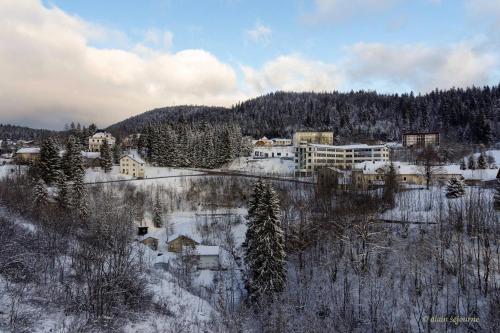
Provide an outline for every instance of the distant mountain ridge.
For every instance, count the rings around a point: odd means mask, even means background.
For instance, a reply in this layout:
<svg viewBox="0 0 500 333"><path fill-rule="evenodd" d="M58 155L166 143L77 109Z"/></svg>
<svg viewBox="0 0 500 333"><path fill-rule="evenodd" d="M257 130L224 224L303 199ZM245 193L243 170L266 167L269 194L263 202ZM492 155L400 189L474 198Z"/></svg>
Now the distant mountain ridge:
<svg viewBox="0 0 500 333"><path fill-rule="evenodd" d="M21 139L28 140L39 140L51 135L57 132L55 131L44 129L36 129L24 126L20 126L7 124L0 124L0 140L10 139L13 140L17 140Z"/></svg>
<svg viewBox="0 0 500 333"><path fill-rule="evenodd" d="M436 90L424 95L402 94L381 94L363 91L344 93L337 92L325 93L305 92L301 93L285 92L276 92L252 99L229 108L198 106L177 106L155 109L114 124L106 129L117 135L124 135L140 131L149 124L164 122L176 123L180 121L213 123L220 122L233 122L239 124L244 134L256 137L265 135L290 137L296 130L330 130L343 142L372 139L387 140L399 140L403 131L439 131L448 141L463 142L488 143L498 139L500 134L500 85L491 87L459 89L440 91Z"/></svg>

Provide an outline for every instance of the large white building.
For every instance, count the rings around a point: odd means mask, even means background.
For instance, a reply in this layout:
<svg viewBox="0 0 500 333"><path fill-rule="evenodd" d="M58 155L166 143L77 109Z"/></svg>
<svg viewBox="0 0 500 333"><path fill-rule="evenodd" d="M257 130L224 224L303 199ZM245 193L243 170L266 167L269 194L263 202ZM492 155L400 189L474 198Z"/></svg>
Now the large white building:
<svg viewBox="0 0 500 333"><path fill-rule="evenodd" d="M89 138L89 151L92 152L100 152L100 148L104 141L106 140L109 145L112 146L115 144L116 140L110 133L106 132L98 132Z"/></svg>
<svg viewBox="0 0 500 333"><path fill-rule="evenodd" d="M389 149L384 145L376 145L358 144L337 146L333 145L315 144L302 143L295 147L296 174L302 176L307 176L322 167L333 167L341 169L351 169L356 163L360 163L368 161L389 161Z"/></svg>

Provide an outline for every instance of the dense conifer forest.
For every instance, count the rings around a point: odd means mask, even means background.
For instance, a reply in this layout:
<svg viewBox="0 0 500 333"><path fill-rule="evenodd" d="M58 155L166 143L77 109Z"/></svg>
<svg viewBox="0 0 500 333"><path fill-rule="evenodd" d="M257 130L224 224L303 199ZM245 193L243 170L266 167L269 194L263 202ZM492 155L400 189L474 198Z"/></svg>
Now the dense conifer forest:
<svg viewBox="0 0 500 333"><path fill-rule="evenodd" d="M192 122L205 121L211 123L230 122L239 124L244 134L255 137L264 135L279 136L290 136L295 130L333 130L340 140L365 139L398 140L403 131L440 131L448 140L472 143L490 143L498 137L500 129L498 123L500 112L500 86L479 88L455 89L444 91L433 91L425 95L401 94L387 95L364 91L345 93L336 92L328 93L300 93L276 92L241 103L229 108L194 106L179 106L156 109L123 121L109 127L112 132L125 134L139 131L150 123L187 121Z"/></svg>

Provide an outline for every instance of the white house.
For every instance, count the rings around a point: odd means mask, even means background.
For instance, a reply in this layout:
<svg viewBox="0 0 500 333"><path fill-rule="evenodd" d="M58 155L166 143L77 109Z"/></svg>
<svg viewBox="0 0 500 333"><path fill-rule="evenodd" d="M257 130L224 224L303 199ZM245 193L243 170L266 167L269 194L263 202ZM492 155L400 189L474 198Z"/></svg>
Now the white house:
<svg viewBox="0 0 500 333"><path fill-rule="evenodd" d="M120 158L120 173L131 176L141 178L145 178L145 167L146 163L143 159L136 155L128 154L130 155L125 155Z"/></svg>
<svg viewBox="0 0 500 333"><path fill-rule="evenodd" d="M198 258L198 269L217 269L219 266L219 255L220 251L219 246L215 246L197 245L195 248L195 253Z"/></svg>
<svg viewBox="0 0 500 333"><path fill-rule="evenodd" d="M116 140L110 133L106 132L98 132L89 138L89 151L92 152L100 152L100 148L104 141L108 141L106 142L111 146L113 146L116 142Z"/></svg>

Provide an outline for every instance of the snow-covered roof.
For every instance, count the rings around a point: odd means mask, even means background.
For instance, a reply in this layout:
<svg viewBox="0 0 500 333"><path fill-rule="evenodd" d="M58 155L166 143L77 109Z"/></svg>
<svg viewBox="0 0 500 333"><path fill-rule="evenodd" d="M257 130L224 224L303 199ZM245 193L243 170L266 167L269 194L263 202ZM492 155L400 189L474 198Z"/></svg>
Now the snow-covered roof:
<svg viewBox="0 0 500 333"><path fill-rule="evenodd" d="M219 246L213 246L199 245L195 247L195 252L201 256L218 256L220 251Z"/></svg>
<svg viewBox="0 0 500 333"><path fill-rule="evenodd" d="M341 149L359 149L368 148L373 149L386 148L386 145L375 145L361 144L341 145L336 145L316 144L309 144L309 146L314 147L326 148Z"/></svg>
<svg viewBox="0 0 500 333"><path fill-rule="evenodd" d="M90 159L96 159L100 157L100 153L98 152L90 152L82 151L81 154L83 157Z"/></svg>
<svg viewBox="0 0 500 333"><path fill-rule="evenodd" d="M364 162L355 164L355 169L362 170L364 174L376 174L384 171L389 167L389 163L384 161L377 161L375 162L368 161ZM422 174L423 170L422 166L401 162L393 162L394 165L398 174ZM436 167L434 174L452 174L461 175L462 171L458 165L443 165L443 166Z"/></svg>
<svg viewBox="0 0 500 333"><path fill-rule="evenodd" d="M94 138L111 137L113 136L108 132L99 132L95 133L92 137Z"/></svg>
<svg viewBox="0 0 500 333"><path fill-rule="evenodd" d="M136 155L130 154L128 154L123 156L120 159L127 157L128 157L139 163L144 164L146 163L142 158Z"/></svg>
<svg viewBox="0 0 500 333"><path fill-rule="evenodd" d="M22 148L17 151L16 153L19 154L36 154L40 153L40 148L38 147L25 147L27 148Z"/></svg>
<svg viewBox="0 0 500 333"><path fill-rule="evenodd" d="M175 233L172 235L170 235L168 243L180 237L185 237L189 238L198 243L202 242L201 241L201 239L199 236L195 236L190 234L182 233ZM164 234L166 232L163 230L158 231Z"/></svg>

